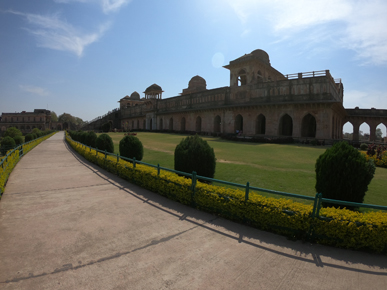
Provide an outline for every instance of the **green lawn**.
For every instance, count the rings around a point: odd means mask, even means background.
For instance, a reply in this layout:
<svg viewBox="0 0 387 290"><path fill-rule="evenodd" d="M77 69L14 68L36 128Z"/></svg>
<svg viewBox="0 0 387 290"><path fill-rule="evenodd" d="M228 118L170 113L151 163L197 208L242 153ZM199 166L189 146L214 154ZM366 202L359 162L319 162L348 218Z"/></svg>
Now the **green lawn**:
<svg viewBox="0 0 387 290"><path fill-rule="evenodd" d="M241 184L249 182L251 186L310 196L315 196L315 174L314 167L317 158L325 151L327 147L312 147L304 145L287 145L265 144L245 143L228 141L215 137L203 137L214 149L217 160L215 178ZM174 169L174 150L177 144L186 136L182 135L141 132L136 135L141 141L144 147L144 162ZM365 198L365 203L383 205L387 205L387 169L378 167ZM119 153L118 144L123 137L123 133L109 133L115 143L115 153Z"/></svg>

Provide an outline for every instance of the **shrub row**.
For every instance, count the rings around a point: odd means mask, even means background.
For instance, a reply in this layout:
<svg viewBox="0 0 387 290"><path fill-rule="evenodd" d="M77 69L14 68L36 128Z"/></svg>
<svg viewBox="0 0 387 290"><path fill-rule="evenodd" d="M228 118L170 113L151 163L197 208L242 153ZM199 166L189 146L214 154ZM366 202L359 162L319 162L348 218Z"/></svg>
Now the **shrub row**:
<svg viewBox="0 0 387 290"><path fill-rule="evenodd" d="M140 164L133 164L122 159L117 160L116 156L106 155L76 142L67 136L66 140L76 151L88 160L113 173L133 183L176 201L231 219L238 222L243 222L255 227L300 239L314 240L316 242L351 249L365 249L377 252L387 253L387 213L380 212L360 213L344 209L326 208L321 209L319 218L312 218L312 206L300 203L284 198L273 198L265 197L250 191L250 198L245 202L245 192L241 191L207 184L197 181L196 186L192 186L192 180L167 171L161 170L158 175L158 169Z"/></svg>
<svg viewBox="0 0 387 290"><path fill-rule="evenodd" d="M13 150L9 150L6 154L10 154L5 156L0 160L1 164L0 169L0 200L4 190L5 186L9 176L15 166L20 159L20 147L16 148L18 149ZM23 144L23 156L43 141L55 134L56 133L51 133L51 134L32 141L27 143Z"/></svg>

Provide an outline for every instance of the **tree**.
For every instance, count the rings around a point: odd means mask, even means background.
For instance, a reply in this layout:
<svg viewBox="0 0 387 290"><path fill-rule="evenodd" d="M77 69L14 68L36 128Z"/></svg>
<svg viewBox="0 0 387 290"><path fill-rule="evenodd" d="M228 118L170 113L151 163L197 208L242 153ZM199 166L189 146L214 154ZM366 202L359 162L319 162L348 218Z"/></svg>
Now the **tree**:
<svg viewBox="0 0 387 290"><path fill-rule="evenodd" d="M375 166L372 160L368 161L366 159L359 151L345 142L339 142L327 150L317 159L315 167L316 175L316 183L315 188L318 193L322 193L323 198L333 199L358 203L362 203L369 184L374 176ZM324 206L332 206L339 207L338 205L332 204L324 204ZM354 208L346 206L348 208Z"/></svg>
<svg viewBox="0 0 387 290"><path fill-rule="evenodd" d="M64 123L66 122L70 124L70 123L72 124L76 124L76 119L70 114L64 113L60 115L59 114L58 120L59 122Z"/></svg>
<svg viewBox="0 0 387 290"><path fill-rule="evenodd" d="M57 114L53 111L51 111L51 121L54 122L58 122L58 118Z"/></svg>
<svg viewBox="0 0 387 290"><path fill-rule="evenodd" d="M383 134L381 129L380 128L376 128L376 133L375 131L376 136L377 137L375 138L380 140L382 138Z"/></svg>
<svg viewBox="0 0 387 290"><path fill-rule="evenodd" d="M142 160L143 156L143 146L140 140L136 137L129 135L131 136L124 136L124 138L120 140L119 147L120 155L124 157L131 158L131 160L134 156L138 161Z"/></svg>
<svg viewBox="0 0 387 290"><path fill-rule="evenodd" d="M174 166L175 170L190 173L192 173L194 170L198 175L207 177L212 178L214 177L216 164L216 160L213 148L210 147L207 142L201 138L197 135L193 136L190 136L184 139L176 146L174 154Z"/></svg>
<svg viewBox="0 0 387 290"><path fill-rule="evenodd" d="M20 136L22 136L22 132L18 129L14 127L9 127L4 133L4 137L10 136L9 137L13 138L19 135Z"/></svg>

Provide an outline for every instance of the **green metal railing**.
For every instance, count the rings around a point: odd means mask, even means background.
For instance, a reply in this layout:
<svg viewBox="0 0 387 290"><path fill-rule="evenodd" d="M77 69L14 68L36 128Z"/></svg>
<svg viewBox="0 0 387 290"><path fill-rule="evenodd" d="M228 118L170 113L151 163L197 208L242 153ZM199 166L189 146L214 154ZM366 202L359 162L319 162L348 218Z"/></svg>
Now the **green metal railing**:
<svg viewBox="0 0 387 290"><path fill-rule="evenodd" d="M358 203L323 198L321 193L317 193L314 197L272 190L251 186L249 182L245 184L239 184L222 180L215 179L197 175L196 172L189 173L183 172L168 168L162 167L159 164L155 165L136 160L135 158L129 158L123 157L117 154L111 153L94 148L73 140L75 142L92 150L105 154L105 159L107 155L115 156L118 163L120 158L127 161L131 162L134 169L137 163L157 169L158 177L160 174L160 170L171 172L191 178L192 180L191 188L193 197L194 197L196 184L198 179L201 180L232 186L243 189L245 193L245 200L247 203L251 191L262 192L270 194L311 201L313 202L312 218L325 218L320 216L320 211L323 202L327 202L344 206L362 208L368 208L370 209L387 211L387 206ZM292 214L289 211L288 214Z"/></svg>

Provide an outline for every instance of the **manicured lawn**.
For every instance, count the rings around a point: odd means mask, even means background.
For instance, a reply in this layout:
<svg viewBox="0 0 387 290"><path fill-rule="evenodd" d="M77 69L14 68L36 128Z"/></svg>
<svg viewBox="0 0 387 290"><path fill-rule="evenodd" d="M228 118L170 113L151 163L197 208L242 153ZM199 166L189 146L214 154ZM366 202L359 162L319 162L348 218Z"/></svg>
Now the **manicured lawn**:
<svg viewBox="0 0 387 290"><path fill-rule="evenodd" d="M310 196L315 196L315 160L329 147L312 147L304 145L286 145L246 143L226 141L216 137L203 137L214 149L217 160L215 178L241 184L249 182L251 186ZM137 136L144 145L144 162L174 169L174 148L186 135L138 132ZM387 169L377 167L376 172L365 198L365 203L383 205L387 205ZM119 153L118 144L123 137L124 133L109 133L115 145L115 153Z"/></svg>

